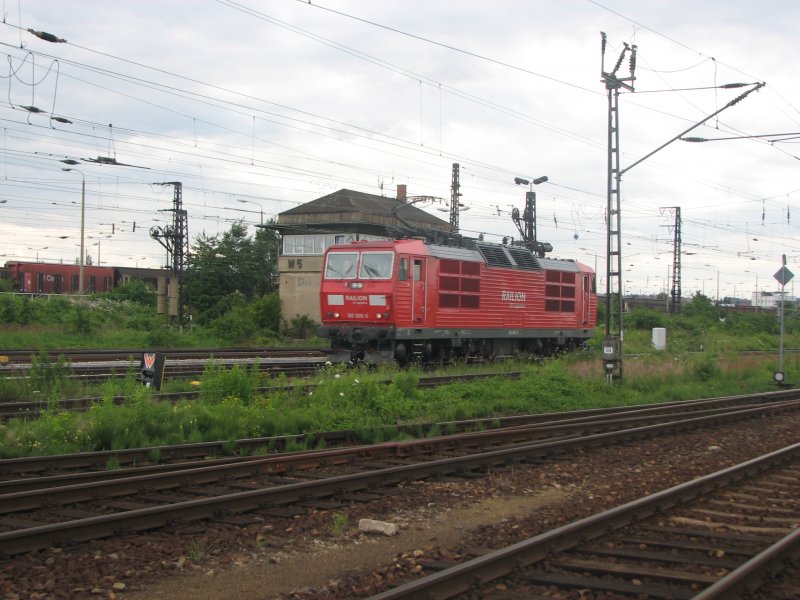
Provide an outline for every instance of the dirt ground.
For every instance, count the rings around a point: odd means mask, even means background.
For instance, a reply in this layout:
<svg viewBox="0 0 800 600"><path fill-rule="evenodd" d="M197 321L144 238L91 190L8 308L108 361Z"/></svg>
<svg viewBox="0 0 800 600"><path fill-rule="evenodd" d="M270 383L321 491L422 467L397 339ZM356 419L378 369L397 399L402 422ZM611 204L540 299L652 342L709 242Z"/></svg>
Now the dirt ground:
<svg viewBox="0 0 800 600"><path fill-rule="evenodd" d="M445 547L459 543L473 529L479 526L494 524L503 519L527 516L540 508L563 500L565 495L561 490L548 489L514 496L490 497L467 506L453 508L441 507L422 507L417 511L402 516L401 529L397 536L372 535L338 543L326 543L313 550L259 557L243 555L233 562L234 567L221 570L210 564L202 569L188 571L170 579L156 582L137 592L124 594L124 598L132 600L208 600L238 598L250 598L264 600L283 598L290 592L323 586L342 573L359 569L369 570L391 561L401 552L423 551L433 545ZM394 517L385 520L396 522Z"/></svg>

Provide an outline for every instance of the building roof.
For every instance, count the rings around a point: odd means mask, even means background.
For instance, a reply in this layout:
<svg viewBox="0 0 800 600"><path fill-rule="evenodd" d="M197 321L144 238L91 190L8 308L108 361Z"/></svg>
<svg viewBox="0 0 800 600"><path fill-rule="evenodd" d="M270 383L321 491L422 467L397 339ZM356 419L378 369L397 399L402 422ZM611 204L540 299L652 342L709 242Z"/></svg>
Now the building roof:
<svg viewBox="0 0 800 600"><path fill-rule="evenodd" d="M284 233L301 232L357 230L378 235L393 235L397 233L407 233L416 229L431 231L450 232L452 228L449 222L438 218L413 205L413 197L410 201L345 189L341 190L288 210L279 214L276 228Z"/></svg>

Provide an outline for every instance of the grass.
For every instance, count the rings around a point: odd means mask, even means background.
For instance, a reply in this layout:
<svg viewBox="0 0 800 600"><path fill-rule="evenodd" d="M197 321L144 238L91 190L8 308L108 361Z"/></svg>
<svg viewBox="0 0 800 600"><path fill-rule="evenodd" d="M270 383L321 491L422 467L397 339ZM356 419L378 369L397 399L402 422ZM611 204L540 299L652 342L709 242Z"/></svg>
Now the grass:
<svg viewBox="0 0 800 600"><path fill-rule="evenodd" d="M338 513L333 516L332 532L335 534L339 534L345 531L349 524L349 516L345 513Z"/></svg>
<svg viewBox="0 0 800 600"><path fill-rule="evenodd" d="M364 444L399 437L396 426L588 408L638 404L727 395L774 389L771 378L778 359L749 357L744 359L707 352L678 354L652 353L626 359L624 384L606 384L601 363L594 353L577 354L546 362L503 364L503 368L522 372L519 380L500 375L487 379L423 389L416 387L421 371L386 368L373 370L332 367L321 370L314 381L317 385L312 391L281 387L265 396L256 392L263 376L254 369L222 369L210 362L203 377L202 389L210 390L200 399L172 404L155 401L150 390L132 382L125 383L126 402L114 405L112 389L107 386L103 400L83 413L49 409L37 420L15 419L0 425L0 458L151 446L224 440L226 453L238 452L235 440L244 438L301 435L317 431L354 430ZM798 356L788 356L784 371L798 373ZM292 451L308 450L308 442L291 440L286 449ZM420 426L418 435L435 435L440 429L426 432ZM161 456L155 451L150 460L157 463Z"/></svg>
<svg viewBox="0 0 800 600"><path fill-rule="evenodd" d="M196 562L202 561L205 557L208 551L208 546L204 540L196 540L189 543L186 548L186 556L190 559Z"/></svg>

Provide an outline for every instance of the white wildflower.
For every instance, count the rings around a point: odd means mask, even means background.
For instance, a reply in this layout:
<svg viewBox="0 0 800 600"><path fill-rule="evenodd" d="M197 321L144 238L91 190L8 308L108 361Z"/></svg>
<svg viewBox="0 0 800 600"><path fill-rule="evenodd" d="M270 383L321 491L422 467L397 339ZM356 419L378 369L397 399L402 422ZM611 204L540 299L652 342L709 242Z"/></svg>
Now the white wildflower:
<svg viewBox="0 0 800 600"><path fill-rule="evenodd" d="M339 392L340 397L344 397L344 393L343 392Z"/></svg>
<svg viewBox="0 0 800 600"><path fill-rule="evenodd" d="M334 375L335 380L336 379L340 379L341 376L342 375L338 373Z"/></svg>

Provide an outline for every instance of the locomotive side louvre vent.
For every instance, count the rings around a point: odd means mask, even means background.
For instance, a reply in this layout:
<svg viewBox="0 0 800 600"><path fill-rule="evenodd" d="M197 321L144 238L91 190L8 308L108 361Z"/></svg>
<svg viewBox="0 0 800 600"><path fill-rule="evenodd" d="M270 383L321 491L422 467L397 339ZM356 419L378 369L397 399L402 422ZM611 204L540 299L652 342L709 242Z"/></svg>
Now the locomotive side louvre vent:
<svg viewBox="0 0 800 600"><path fill-rule="evenodd" d="M538 262L529 250L522 248L508 247L506 249L513 259L519 269L537 271L542 269Z"/></svg>
<svg viewBox="0 0 800 600"><path fill-rule="evenodd" d="M477 244L477 247L484 259L488 267L498 267L513 268L513 265L509 257L506 253L504 247L491 245Z"/></svg>
<svg viewBox="0 0 800 600"><path fill-rule="evenodd" d="M442 259L440 263L439 288L439 307L445 308L480 309L480 263L473 261L466 261Z"/></svg>

